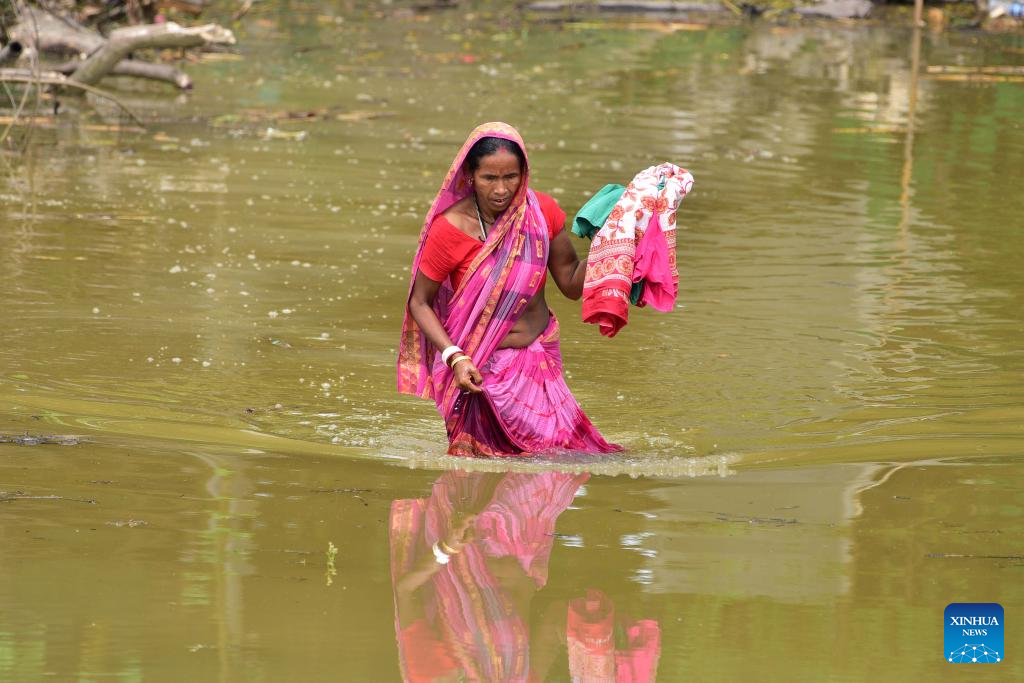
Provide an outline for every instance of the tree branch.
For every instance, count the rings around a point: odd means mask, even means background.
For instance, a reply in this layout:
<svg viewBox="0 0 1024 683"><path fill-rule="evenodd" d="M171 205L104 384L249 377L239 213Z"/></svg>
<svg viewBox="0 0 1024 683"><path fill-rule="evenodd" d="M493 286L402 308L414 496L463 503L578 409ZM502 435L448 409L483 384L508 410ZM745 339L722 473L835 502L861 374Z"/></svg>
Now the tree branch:
<svg viewBox="0 0 1024 683"><path fill-rule="evenodd" d="M190 90L194 86L191 78L185 73L173 66L130 59L125 59L115 65L108 75L136 77L172 84L182 90ZM69 76L81 65L81 60L73 60L54 67L50 70Z"/></svg>
<svg viewBox="0 0 1024 683"><path fill-rule="evenodd" d="M131 52L146 48L178 48L199 47L213 45L232 45L236 42L233 33L229 30L215 24L184 28L172 22L162 24L134 26L117 29L111 33L106 43L88 57L70 77L69 82L90 85L97 83Z"/></svg>

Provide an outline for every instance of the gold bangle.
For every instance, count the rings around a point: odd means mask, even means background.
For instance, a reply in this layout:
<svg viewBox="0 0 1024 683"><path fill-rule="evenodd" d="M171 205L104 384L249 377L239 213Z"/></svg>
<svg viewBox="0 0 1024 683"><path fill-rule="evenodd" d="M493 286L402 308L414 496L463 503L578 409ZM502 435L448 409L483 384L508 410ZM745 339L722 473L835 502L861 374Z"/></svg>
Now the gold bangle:
<svg viewBox="0 0 1024 683"><path fill-rule="evenodd" d="M450 555L454 555L459 554L460 551L455 550L450 546L443 540L439 540L439 544L440 548L445 554Z"/></svg>
<svg viewBox="0 0 1024 683"><path fill-rule="evenodd" d="M466 355L462 355L453 360L450 367L454 370L455 366L460 362L464 360L471 360L470 356Z"/></svg>

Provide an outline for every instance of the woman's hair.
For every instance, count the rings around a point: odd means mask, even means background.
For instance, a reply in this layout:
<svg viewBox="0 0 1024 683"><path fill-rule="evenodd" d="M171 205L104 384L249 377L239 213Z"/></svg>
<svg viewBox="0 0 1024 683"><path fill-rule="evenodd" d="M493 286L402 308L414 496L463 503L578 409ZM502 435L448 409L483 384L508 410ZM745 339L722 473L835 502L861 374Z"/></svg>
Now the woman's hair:
<svg viewBox="0 0 1024 683"><path fill-rule="evenodd" d="M480 162L483 158L502 150L509 151L517 157L521 168L525 168L526 164L525 156L519 145L508 139L496 137L483 137L475 143L467 154L465 164L471 174L479 168Z"/></svg>

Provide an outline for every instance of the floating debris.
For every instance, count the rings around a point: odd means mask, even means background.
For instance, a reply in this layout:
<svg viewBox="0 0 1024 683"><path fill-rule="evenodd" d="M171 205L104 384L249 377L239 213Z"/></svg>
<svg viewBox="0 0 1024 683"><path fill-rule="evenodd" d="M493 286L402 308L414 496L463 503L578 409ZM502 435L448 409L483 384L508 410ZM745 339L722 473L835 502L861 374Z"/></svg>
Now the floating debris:
<svg viewBox="0 0 1024 683"><path fill-rule="evenodd" d="M709 514L715 514L718 521L738 523L743 523L753 525L761 525L782 526L798 524L798 520L793 518L786 518L772 517L768 518L756 517L751 517L724 512L709 512Z"/></svg>
<svg viewBox="0 0 1024 683"><path fill-rule="evenodd" d="M335 488L331 489L313 489L312 492L317 493L347 493L352 494L352 497L360 501L364 506L368 506L367 501L358 494L361 493L371 492L371 489L349 488Z"/></svg>
<svg viewBox="0 0 1024 683"><path fill-rule="evenodd" d="M79 502L89 504L96 504L96 499L82 499L65 497L53 494L47 495L28 495L21 491L17 491L10 495L5 495L5 492L0 492L0 502L8 502L16 500L57 500Z"/></svg>
<svg viewBox="0 0 1024 683"><path fill-rule="evenodd" d="M118 527L127 527L132 528L149 525L147 524L149 523L143 520L130 519L126 520L120 520L105 523L108 525Z"/></svg>
<svg viewBox="0 0 1024 683"><path fill-rule="evenodd" d="M267 127L260 136L266 140L278 140L301 141L305 140L307 136L306 131L284 131L271 127Z"/></svg>
<svg viewBox="0 0 1024 683"><path fill-rule="evenodd" d="M244 413L248 415L261 414L265 414L274 411L279 411L283 409L283 404L277 403L272 406L264 408L248 407L244 408Z"/></svg>
<svg viewBox="0 0 1024 683"><path fill-rule="evenodd" d="M21 435L8 435L0 434L0 443L11 443L22 446L31 446L47 444L53 444L65 446L72 446L81 444L79 437L68 435L30 435L27 432Z"/></svg>

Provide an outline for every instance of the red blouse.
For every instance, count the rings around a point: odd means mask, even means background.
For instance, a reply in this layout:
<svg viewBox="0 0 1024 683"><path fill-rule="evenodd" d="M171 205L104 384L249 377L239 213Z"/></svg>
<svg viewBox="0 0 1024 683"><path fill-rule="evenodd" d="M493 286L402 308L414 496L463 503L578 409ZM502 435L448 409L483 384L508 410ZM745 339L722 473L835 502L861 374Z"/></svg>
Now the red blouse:
<svg viewBox="0 0 1024 683"><path fill-rule="evenodd" d="M469 266L483 245L482 241L465 233L452 224L441 214L433 219L419 264L419 270L427 277L434 281L442 282L451 275L453 288L457 289ZM542 213L547 223L549 236L552 240L564 227L566 214L552 197L540 192L536 192Z"/></svg>

